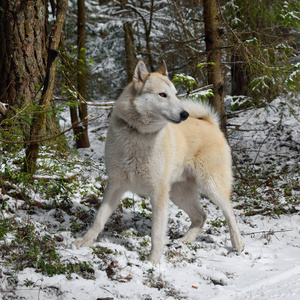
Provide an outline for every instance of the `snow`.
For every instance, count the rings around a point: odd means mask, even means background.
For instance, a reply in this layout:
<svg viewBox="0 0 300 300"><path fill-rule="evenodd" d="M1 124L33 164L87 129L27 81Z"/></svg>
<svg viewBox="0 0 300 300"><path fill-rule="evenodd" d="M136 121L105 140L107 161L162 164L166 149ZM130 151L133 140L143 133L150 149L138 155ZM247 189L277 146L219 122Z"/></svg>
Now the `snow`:
<svg viewBox="0 0 300 300"><path fill-rule="evenodd" d="M3 255L0 259L0 294L3 299L59 299L63 300L80 299L192 299L222 300L231 299L266 299L291 300L300 298L300 234L299 201L294 204L298 212L277 215L261 213L250 215L238 206L252 200L248 197L233 193L233 203L239 227L246 245L245 250L241 253L232 251L228 229L221 212L207 199L200 200L209 217L203 231L193 244L184 244L176 241L188 228L190 223L184 212L180 211L173 203L169 202L169 231L166 240L166 246L160 264L154 267L141 259L149 253L150 243L151 210L147 199L128 193L123 197L133 199L133 206L119 208L109 220L105 230L99 237L98 241L90 248L75 249L72 245L75 239L69 228L73 217L64 211L61 212L64 220L61 224L55 217L58 208L47 211L37 209L29 218L41 233L47 232L60 236L61 241L57 247L62 260L77 262L87 262L94 268L91 278L72 273L69 279L65 274L48 276L29 268L13 272L9 264L5 263ZM278 98L266 108L240 112L229 120L231 130L241 125L240 129L252 129L248 131L231 131L230 142L234 150L234 155L241 161L248 159L256 162L251 171L260 172L260 165L267 157L276 160L279 175L283 167L278 161L289 154L290 158L284 165L293 170L299 170L299 147L300 125L288 108L284 99ZM81 202L84 190L101 189L103 184L96 178L105 178L105 170L101 159L104 153L104 141L106 133L108 109L104 116L91 122L89 128L91 148L78 151L83 161L90 160L89 167L82 167L80 160L66 176L75 176L86 178L69 194L75 210L79 208L87 213L95 213L95 209ZM17 220L27 220L30 216L21 208L25 201L15 199L8 194L3 195L11 209L2 211L0 218L15 216ZM273 188L261 186L258 190L261 202ZM101 115L103 108L91 107L90 112L93 116ZM41 202L46 201L37 189L33 195L35 200ZM286 197L278 192L277 196L285 206L288 201ZM9 279L12 273L17 277L17 284L11 285ZM294 171L290 176L299 183L299 172ZM276 189L280 190L285 178L279 177ZM96 249L109 249L104 255ZM7 244L12 237L8 235L4 239ZM80 237L86 229L84 229L75 234ZM215 221L220 221L220 226L213 226ZM42 178L49 179L47 174L41 174ZM293 196L300 196L295 188ZM92 214L87 222L90 227ZM56 165L51 158L49 164ZM66 128L70 124L61 124ZM300 111L294 106L298 115Z"/></svg>
<svg viewBox="0 0 300 300"><path fill-rule="evenodd" d="M26 269L20 273L18 278L20 286L26 280L30 280L36 283L36 288L27 289L23 287L16 290L17 294L28 299L93 299L109 297L116 299L174 299L178 297L169 296L160 290L143 285L145 273L153 269L154 277L158 278L169 289L169 293L175 292L182 299L290 299L299 299L300 291L300 264L299 259L300 249L299 225L300 227L299 215L280 217L280 221L267 218L255 217L256 230L245 224L241 224L241 229L244 234L246 245L245 251L238 255L229 251L221 245L205 245L197 251L197 262L192 264L182 263L178 265L169 263L163 259L160 265L154 268L147 263L141 262L137 256L130 254L126 255L126 249L108 240L101 241L101 245L116 250L119 254L116 258L118 266L121 270L118 275L123 278L124 282L111 281L104 271L96 271L94 280L87 280L75 275L70 281L63 275L57 275L53 277L49 277L38 274L31 269ZM92 260L91 249L83 248L79 250L63 250L67 255L74 256L81 260ZM277 231L269 237L260 232L260 228L267 231ZM129 276L130 280L125 279Z"/></svg>

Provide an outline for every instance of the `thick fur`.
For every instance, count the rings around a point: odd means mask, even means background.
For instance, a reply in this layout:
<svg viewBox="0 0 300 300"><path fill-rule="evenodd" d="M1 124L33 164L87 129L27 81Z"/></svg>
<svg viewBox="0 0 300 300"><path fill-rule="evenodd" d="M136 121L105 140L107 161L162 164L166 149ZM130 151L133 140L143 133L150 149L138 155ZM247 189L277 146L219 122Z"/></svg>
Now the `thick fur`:
<svg viewBox="0 0 300 300"><path fill-rule="evenodd" d="M189 215L191 222L190 228L180 241L186 242L193 242L202 229L206 219L206 215L198 202L198 190L212 200L215 204L221 208L228 223L233 248L240 251L245 247L237 225L230 199L232 182L231 159L230 149L225 138L218 126L218 118L209 106L197 102L187 101L180 101L176 96L176 89L167 76L167 71L164 61L157 72L149 73L144 63L140 61L136 67L132 83L127 86L116 102L111 118L106 141L105 158L109 180L104 194L104 198L93 225L84 236L75 241L75 247L90 246L95 242L110 215L114 211L124 192L129 191L151 197L152 208L152 222L151 237L152 245L149 261L155 265L159 262L163 251L168 218L168 202L169 198Z"/></svg>

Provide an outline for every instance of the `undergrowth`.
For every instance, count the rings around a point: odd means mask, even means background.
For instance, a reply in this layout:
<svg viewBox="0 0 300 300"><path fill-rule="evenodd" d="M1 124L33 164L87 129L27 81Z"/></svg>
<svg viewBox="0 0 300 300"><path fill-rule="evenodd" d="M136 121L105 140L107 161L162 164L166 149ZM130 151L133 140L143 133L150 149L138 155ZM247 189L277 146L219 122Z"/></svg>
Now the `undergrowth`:
<svg viewBox="0 0 300 300"><path fill-rule="evenodd" d="M85 278L93 278L94 271L88 262L83 262L77 261L72 262L67 260L63 260L61 254L59 254L59 247L60 235L51 235L43 228L37 228L33 222L29 220L27 222L19 221L9 218L0 219L0 236L2 241L0 245L1 255L2 259L5 259L5 264L7 265L13 266L14 271L21 271L25 268L32 268L36 271L48 276L53 276L59 274L65 274L70 280L75 272Z"/></svg>
<svg viewBox="0 0 300 300"><path fill-rule="evenodd" d="M32 268L38 273L48 276L63 274L69 279L78 276L88 279L94 279L96 270L103 271L110 280L125 282L132 280L131 274L124 271L118 260L124 253L100 244L93 245L91 249L93 258L85 261L73 255L66 256L66 248L70 246L70 240L82 235L91 224L101 203L106 182L106 178L102 158L96 162L70 153L57 151L44 147L39 157L37 172L33 177L21 172L23 150L15 153L4 150L0 160L1 164L0 173L0 251L1 265L0 278L6 281L9 290L13 292L19 284L17 274L26 268ZM235 163L234 168L235 183L232 198L233 205L238 216L249 218L255 215L268 216L278 218L284 214L299 213L300 193L300 181L297 167L280 160L276 161L270 156L262 163L256 163L245 155L238 155L234 152ZM152 212L149 199L127 194L107 223L103 235L112 238L115 244L122 246L126 251L135 252L139 260L143 261L148 258L151 245L150 236ZM201 265L199 253L203 245L212 249L217 246L212 236L217 236L229 231L226 222L221 212L219 217L209 218L202 233L195 244L177 244L173 241L183 236L190 223L187 215L179 209L174 215L170 215L168 236L171 241L165 253L167 262L174 265L194 263ZM163 289L166 295L180 299L176 289L165 282L159 273L150 268L143 276L143 284L158 289ZM23 284L28 288L35 284L28 278ZM203 201L204 209L209 209L209 201ZM129 260L126 266L131 266Z"/></svg>
<svg viewBox="0 0 300 300"><path fill-rule="evenodd" d="M266 163L253 166L249 164L240 164L238 168L234 168L236 180L233 196L233 202L236 202L235 209L242 210L244 215L249 216L260 214L263 215L280 216L281 214L296 213L298 212L297 206L300 204L300 176L295 175L294 171L286 171L285 164L270 164Z"/></svg>

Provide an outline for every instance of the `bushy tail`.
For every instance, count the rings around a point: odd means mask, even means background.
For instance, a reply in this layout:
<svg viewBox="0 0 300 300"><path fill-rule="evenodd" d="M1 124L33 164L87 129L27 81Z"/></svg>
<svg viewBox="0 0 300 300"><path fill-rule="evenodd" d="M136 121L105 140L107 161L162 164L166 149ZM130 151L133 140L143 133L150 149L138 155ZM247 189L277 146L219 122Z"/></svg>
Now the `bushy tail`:
<svg viewBox="0 0 300 300"><path fill-rule="evenodd" d="M220 125L219 122L219 118L217 112L208 104L199 101L187 100L183 100L182 103L184 108L189 114L192 117L200 119L204 119L210 121L218 126Z"/></svg>

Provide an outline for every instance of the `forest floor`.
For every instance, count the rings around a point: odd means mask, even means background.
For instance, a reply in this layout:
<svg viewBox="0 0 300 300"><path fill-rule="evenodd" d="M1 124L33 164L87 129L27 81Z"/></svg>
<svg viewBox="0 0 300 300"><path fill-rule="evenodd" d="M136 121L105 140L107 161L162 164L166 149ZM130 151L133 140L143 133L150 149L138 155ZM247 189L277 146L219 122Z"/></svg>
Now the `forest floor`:
<svg viewBox="0 0 300 300"><path fill-rule="evenodd" d="M60 152L44 146L39 159L38 173L32 178L20 173L20 162L24 153L3 152L1 156L0 179L0 299L96 299L148 299L281 299L288 300L300 298L300 138L299 105L287 97L276 99L266 107L234 113L228 121L229 140L233 151L235 182L232 200L240 229L246 245L242 254L232 251L227 224L220 210L207 199L200 199L209 219L196 241L190 244L179 243L175 240L185 233L190 223L187 215L169 202L169 226L164 253L160 264L155 267L146 262L150 249L151 208L149 199L127 193L105 227L97 242L90 248L73 249L72 244L76 237L81 236L91 224L101 202L106 180L105 168L103 161L105 139L109 109L94 108L90 113L97 118L91 121L89 129L91 147L78 153ZM61 121L62 128L70 126Z"/></svg>

